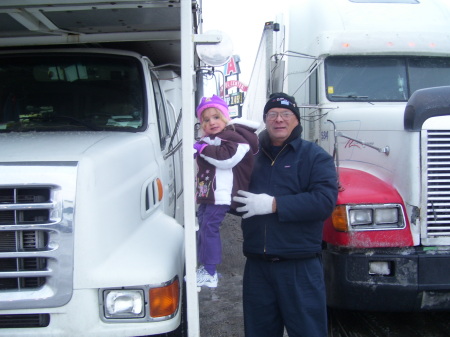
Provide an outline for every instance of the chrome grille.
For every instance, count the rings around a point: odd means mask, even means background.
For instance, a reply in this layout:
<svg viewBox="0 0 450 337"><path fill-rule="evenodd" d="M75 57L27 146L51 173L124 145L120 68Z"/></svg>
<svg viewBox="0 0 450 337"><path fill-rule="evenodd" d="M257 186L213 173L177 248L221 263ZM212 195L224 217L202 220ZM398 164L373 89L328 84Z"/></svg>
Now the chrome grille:
<svg viewBox="0 0 450 337"><path fill-rule="evenodd" d="M15 290L39 288L44 285L46 279L46 275L40 275L40 272L47 274L48 258L36 256L23 256L22 252L36 252L49 250L48 245L50 233L45 230L23 230L11 231L5 230L0 232L0 252L9 253L13 253L0 258L0 290ZM29 224L42 224L51 223L50 216L50 210L56 206L51 199L52 191L51 187L28 188L14 187L0 188L0 224L13 228L18 225ZM17 274L13 277L1 277L4 272L6 275ZM27 272L36 272L35 276L28 275Z"/></svg>
<svg viewBox="0 0 450 337"><path fill-rule="evenodd" d="M427 168L427 200L426 235L429 237L445 237L450 236L450 131L442 130L427 130L427 158L426 162Z"/></svg>
<svg viewBox="0 0 450 337"><path fill-rule="evenodd" d="M74 246L73 227L77 173L77 162L19 162L15 163L0 163L0 310L29 309L47 307L59 307L67 303L72 296L73 282L73 250Z"/></svg>
<svg viewBox="0 0 450 337"><path fill-rule="evenodd" d="M51 188L0 188L0 225L23 224L32 224L49 222L49 211L53 206L50 200L50 196Z"/></svg>

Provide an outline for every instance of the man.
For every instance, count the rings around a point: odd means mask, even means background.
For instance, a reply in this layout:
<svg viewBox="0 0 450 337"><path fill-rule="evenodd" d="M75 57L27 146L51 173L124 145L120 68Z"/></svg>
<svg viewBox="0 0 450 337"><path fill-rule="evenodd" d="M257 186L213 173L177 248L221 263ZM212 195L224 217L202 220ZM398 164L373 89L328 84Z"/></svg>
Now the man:
<svg viewBox="0 0 450 337"><path fill-rule="evenodd" d="M255 164L248 192L238 191L240 195L233 200L244 204L236 210L243 213L242 228L244 237L243 252L247 258L244 271L243 290L244 324L246 337L282 337L285 327L290 337L327 337L327 319L325 289L321 255L323 221L331 215L337 200L337 178L333 158L316 144L302 139L299 110L294 98L283 93L271 94L265 106L263 118L267 128L260 133L260 150L255 158Z"/></svg>

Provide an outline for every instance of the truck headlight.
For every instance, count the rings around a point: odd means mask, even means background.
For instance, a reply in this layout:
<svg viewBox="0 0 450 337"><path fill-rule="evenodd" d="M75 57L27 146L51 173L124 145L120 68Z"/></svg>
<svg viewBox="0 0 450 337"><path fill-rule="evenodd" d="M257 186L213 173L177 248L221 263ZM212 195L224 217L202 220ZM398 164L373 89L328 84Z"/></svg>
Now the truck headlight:
<svg viewBox="0 0 450 337"><path fill-rule="evenodd" d="M145 313L144 308L144 292L141 290L106 290L105 293L104 305L106 318L140 318L144 317Z"/></svg>
<svg viewBox="0 0 450 337"><path fill-rule="evenodd" d="M371 224L373 221L373 210L368 208L364 208L362 209L351 209L349 210L350 220L350 225L353 226L364 225Z"/></svg>
<svg viewBox="0 0 450 337"><path fill-rule="evenodd" d="M374 218L374 222L381 225L382 224L394 224L398 223L399 217L399 212L398 208L381 208L375 210Z"/></svg>
<svg viewBox="0 0 450 337"><path fill-rule="evenodd" d="M339 231L382 230L401 229L406 226L403 210L400 204L364 204L359 205L338 205L333 213L332 218L334 228Z"/></svg>
<svg viewBox="0 0 450 337"><path fill-rule="evenodd" d="M158 284L151 284L117 288L99 289L100 316L103 321L108 323L123 322L126 320L136 322L145 322L169 320L176 316L178 311L181 299L181 284L177 275L169 281Z"/></svg>

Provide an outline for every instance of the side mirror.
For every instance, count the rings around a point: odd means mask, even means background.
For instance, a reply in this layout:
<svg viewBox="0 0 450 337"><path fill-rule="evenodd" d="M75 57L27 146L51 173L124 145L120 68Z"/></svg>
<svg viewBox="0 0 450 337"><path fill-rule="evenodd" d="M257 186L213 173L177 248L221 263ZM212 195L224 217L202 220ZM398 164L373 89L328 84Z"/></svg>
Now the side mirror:
<svg viewBox="0 0 450 337"><path fill-rule="evenodd" d="M232 55L233 51L233 47L231 39L229 36L222 32L217 30L212 30L200 35L196 40L196 50L199 57L205 64L212 67L216 67L221 66L227 63L230 59Z"/></svg>
<svg viewBox="0 0 450 337"><path fill-rule="evenodd" d="M196 141L200 140L201 136L200 137L199 132L201 128L200 123L196 123L194 126L194 137Z"/></svg>

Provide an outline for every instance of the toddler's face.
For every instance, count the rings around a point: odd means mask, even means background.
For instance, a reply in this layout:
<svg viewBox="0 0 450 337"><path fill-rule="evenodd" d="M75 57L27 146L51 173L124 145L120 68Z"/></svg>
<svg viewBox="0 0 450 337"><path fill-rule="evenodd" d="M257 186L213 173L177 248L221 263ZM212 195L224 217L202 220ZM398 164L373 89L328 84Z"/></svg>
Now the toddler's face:
<svg viewBox="0 0 450 337"><path fill-rule="evenodd" d="M212 135L216 134L220 132L225 128L227 123L224 120L219 110L214 108L206 108L202 113L202 121L201 125L203 130L206 135Z"/></svg>

